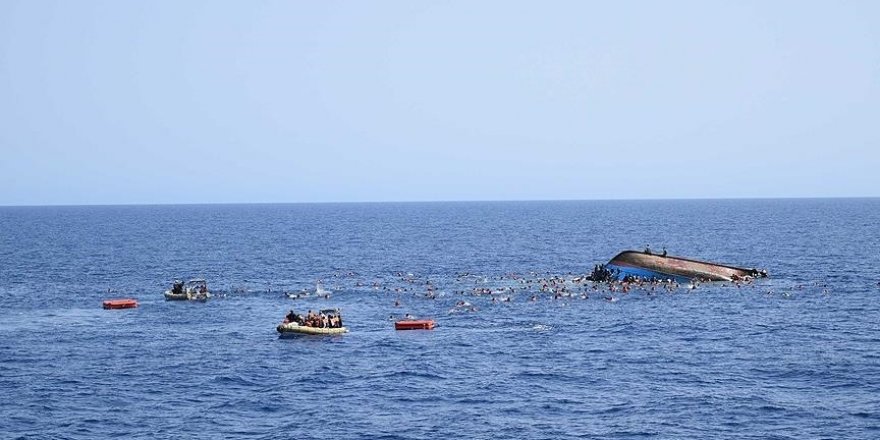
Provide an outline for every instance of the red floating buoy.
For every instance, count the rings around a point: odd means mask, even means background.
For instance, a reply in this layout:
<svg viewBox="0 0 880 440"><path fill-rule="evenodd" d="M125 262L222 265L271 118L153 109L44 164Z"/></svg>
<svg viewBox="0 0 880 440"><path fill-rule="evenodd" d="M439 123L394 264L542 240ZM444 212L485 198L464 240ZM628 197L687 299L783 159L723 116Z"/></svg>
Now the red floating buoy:
<svg viewBox="0 0 880 440"><path fill-rule="evenodd" d="M119 309L136 308L138 305L137 300L128 298L129 299L112 299L103 301L103 309Z"/></svg>
<svg viewBox="0 0 880 440"><path fill-rule="evenodd" d="M395 330L430 330L434 328L435 324L434 320L403 320L395 322Z"/></svg>

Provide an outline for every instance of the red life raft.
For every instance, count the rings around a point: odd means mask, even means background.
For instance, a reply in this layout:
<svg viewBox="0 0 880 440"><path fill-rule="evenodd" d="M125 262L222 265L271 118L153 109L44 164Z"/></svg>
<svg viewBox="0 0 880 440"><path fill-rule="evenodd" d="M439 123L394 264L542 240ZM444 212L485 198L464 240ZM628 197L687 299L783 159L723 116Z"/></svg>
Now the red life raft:
<svg viewBox="0 0 880 440"><path fill-rule="evenodd" d="M434 320L401 320L395 322L395 330L430 330L434 328L435 324Z"/></svg>
<svg viewBox="0 0 880 440"><path fill-rule="evenodd" d="M135 308L139 305L135 299L112 299L103 301L103 309L120 309Z"/></svg>

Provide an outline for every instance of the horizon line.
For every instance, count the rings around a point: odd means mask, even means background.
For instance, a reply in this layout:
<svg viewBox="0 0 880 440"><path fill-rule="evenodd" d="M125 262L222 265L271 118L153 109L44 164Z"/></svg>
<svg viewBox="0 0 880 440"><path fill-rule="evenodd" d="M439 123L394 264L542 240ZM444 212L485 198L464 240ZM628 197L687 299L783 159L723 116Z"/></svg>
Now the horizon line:
<svg viewBox="0 0 880 440"><path fill-rule="evenodd" d="M545 202L618 202L641 201L721 201L744 200L811 200L880 199L880 196L784 196L780 197L763 196L759 197L686 197L672 198L668 197L648 198L606 198L584 199L519 199L445 200L398 200L376 201L301 201L291 202L287 201L279 202L187 202L173 203L169 202L147 203L96 203L74 204L65 203L51 204L0 204L0 208L39 207L114 207L137 206L213 206L236 205L287 205L376 204L463 203L522 203Z"/></svg>

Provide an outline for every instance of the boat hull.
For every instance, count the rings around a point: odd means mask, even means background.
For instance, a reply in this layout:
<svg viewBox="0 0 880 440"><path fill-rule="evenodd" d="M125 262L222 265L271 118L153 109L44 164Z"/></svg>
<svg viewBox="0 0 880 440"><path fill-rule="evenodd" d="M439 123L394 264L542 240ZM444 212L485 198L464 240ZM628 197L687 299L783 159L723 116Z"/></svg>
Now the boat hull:
<svg viewBox="0 0 880 440"><path fill-rule="evenodd" d="M628 276L632 276L647 279L671 279L681 283L693 280L720 281L729 281L754 277L764 276L765 273L756 269L738 267L677 257L657 255L634 251L624 251L613 258L604 266L615 273L617 278L621 280Z"/></svg>
<svg viewBox="0 0 880 440"><path fill-rule="evenodd" d="M175 294L170 291L166 291L164 294L165 299L168 301L185 301L189 300L198 301L206 301L211 295L210 293L198 294L187 293L183 293Z"/></svg>
<svg viewBox="0 0 880 440"><path fill-rule="evenodd" d="M300 335L340 335L348 332L347 327L333 328L325 328L302 326L295 323L288 323L284 324L280 324L276 329L280 335L280 337L288 337Z"/></svg>
<svg viewBox="0 0 880 440"><path fill-rule="evenodd" d="M671 280L680 283L686 283L692 280L692 278L684 276L676 275L648 269L608 263L605 267L609 270L613 271L616 275L615 279L622 280L628 277L634 277L643 279Z"/></svg>

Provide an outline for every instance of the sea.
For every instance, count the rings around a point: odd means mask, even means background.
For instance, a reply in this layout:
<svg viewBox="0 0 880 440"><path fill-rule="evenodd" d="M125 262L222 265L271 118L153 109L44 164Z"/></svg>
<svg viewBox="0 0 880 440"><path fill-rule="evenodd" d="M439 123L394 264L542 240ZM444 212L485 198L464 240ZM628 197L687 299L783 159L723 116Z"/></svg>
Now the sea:
<svg viewBox="0 0 880 440"><path fill-rule="evenodd" d="M560 439L573 438L744 439L880 439L880 199L757 199L753 200L697 200L2 207L0 221L0 438L67 439L221 439ZM738 284L720 282L641 286L625 292L582 280L585 275L620 251L647 247L673 255L768 270L770 277ZM289 310L303 312L340 308L347 335L280 338L275 329ZM207 302L165 301L163 293L174 280L205 279L213 296ZM393 321L407 315L435 320L434 330L395 331ZM102 300L134 297L138 308L104 311Z"/></svg>

